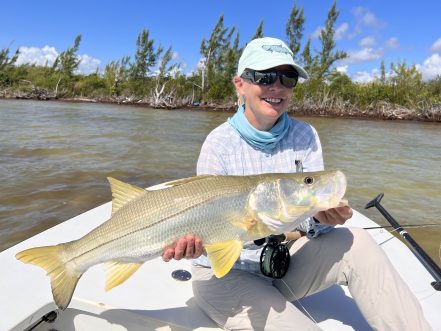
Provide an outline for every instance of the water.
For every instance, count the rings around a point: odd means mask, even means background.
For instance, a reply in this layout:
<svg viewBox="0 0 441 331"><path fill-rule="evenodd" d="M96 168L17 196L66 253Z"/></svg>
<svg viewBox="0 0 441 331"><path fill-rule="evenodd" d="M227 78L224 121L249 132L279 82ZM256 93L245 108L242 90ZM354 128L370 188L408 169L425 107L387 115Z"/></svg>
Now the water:
<svg viewBox="0 0 441 331"><path fill-rule="evenodd" d="M110 200L111 196L106 177L110 176L144 187L173 179L194 175L196 162L202 142L207 134L232 114L213 112L171 111L147 109L143 107L93 104L0 100L0 251L43 230ZM321 138L324 152L325 164L328 169L343 169L348 178L348 198L352 206L383 225L387 224L376 210L362 210L365 204L381 192L386 193L382 203L402 224L418 224L435 223L439 225L414 229L409 231L436 261L440 262L439 252L441 241L441 125L434 123L378 121L301 117L316 128Z"/></svg>

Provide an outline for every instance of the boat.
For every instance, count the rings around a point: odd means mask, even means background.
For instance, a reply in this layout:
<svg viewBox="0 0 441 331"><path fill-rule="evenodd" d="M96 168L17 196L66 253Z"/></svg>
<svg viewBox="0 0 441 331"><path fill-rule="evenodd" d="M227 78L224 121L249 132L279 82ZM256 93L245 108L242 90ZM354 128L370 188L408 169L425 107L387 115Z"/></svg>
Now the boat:
<svg viewBox="0 0 441 331"><path fill-rule="evenodd" d="M65 331L82 330L131 330L220 330L202 311L197 305L193 297L191 286L191 261L187 260L164 262L160 257L147 262L125 283L107 292L104 291L105 273L102 265L93 266L83 276L79 282L71 302L66 310L59 311L53 300L49 280L43 269L24 264L15 258L15 254L30 247L51 245L73 240L82 236L109 218L111 213L111 201L84 213L32 237L0 253L0 331L7 330L61 330ZM426 318L434 330L441 330L441 292L433 287L434 277L415 254L399 239L360 212L354 210L354 216L344 225L349 227L372 228L367 230L384 251L420 302ZM293 302L324 330L371 330L361 314L346 287L335 285L329 289Z"/></svg>

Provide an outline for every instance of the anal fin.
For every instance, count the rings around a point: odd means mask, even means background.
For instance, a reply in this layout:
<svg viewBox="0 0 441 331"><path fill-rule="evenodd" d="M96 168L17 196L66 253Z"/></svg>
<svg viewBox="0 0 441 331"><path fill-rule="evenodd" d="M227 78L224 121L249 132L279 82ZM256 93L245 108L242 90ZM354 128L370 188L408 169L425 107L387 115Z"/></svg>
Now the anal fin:
<svg viewBox="0 0 441 331"><path fill-rule="evenodd" d="M143 264L135 263L108 262L106 265L107 268L106 273L106 281L105 290L107 291L119 285L125 281L135 273L139 268Z"/></svg>

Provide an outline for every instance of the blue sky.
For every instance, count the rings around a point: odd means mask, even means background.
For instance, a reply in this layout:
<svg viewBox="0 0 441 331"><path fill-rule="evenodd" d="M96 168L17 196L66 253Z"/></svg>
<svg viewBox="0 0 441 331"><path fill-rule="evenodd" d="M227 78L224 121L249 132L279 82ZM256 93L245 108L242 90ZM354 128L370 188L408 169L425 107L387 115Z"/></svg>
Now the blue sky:
<svg viewBox="0 0 441 331"><path fill-rule="evenodd" d="M73 45L76 35L83 34L79 51L82 61L80 69L83 73L93 72L98 67L101 72L107 63L127 55L133 57L136 47L136 38L144 28L148 29L157 46L162 45L165 49L170 45L175 53L175 61L179 62L183 71L189 73L196 69L201 57L199 50L202 38L208 38L220 15L224 14L224 25L230 28L234 26L240 33L240 44L243 45L250 40L261 20L264 20L264 35L285 39L285 28L294 0L239 0L211 1L207 0L169 1L137 1L133 0L83 1L16 0L2 2L0 17L0 49L8 47L13 51L20 47L21 55L18 63L52 63L58 53ZM340 15L336 24L337 48L345 51L351 56L337 64L338 69L345 72L355 81L368 81L378 74L382 58L388 70L390 62L404 61L408 64L416 64L426 80L441 75L441 26L440 22L441 0L400 1L396 0L337 0ZM318 33L323 25L333 0L296 0L297 5L303 7L306 19L303 46L309 35L317 46Z"/></svg>

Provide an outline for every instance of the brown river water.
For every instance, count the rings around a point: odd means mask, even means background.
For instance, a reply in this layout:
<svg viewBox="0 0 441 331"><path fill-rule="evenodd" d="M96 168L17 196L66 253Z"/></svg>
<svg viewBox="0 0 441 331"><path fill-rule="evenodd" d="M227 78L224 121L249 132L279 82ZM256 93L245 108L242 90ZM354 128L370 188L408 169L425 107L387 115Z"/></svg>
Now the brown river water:
<svg viewBox="0 0 441 331"><path fill-rule="evenodd" d="M111 194L106 177L111 176L130 183L144 187L170 180L194 175L196 162L203 139L215 127L232 114L219 112L155 110L141 107L101 104L0 100L0 251L44 230L110 200ZM435 223L437 225L409 228L409 232L439 265L441 262L441 124L432 123L301 117L299 119L311 123L318 131L322 141L326 169L343 169L348 178L347 196L352 207L363 213L382 225L388 224L376 209L364 210L365 204L381 192L385 193L382 204L402 224L422 225Z"/></svg>

